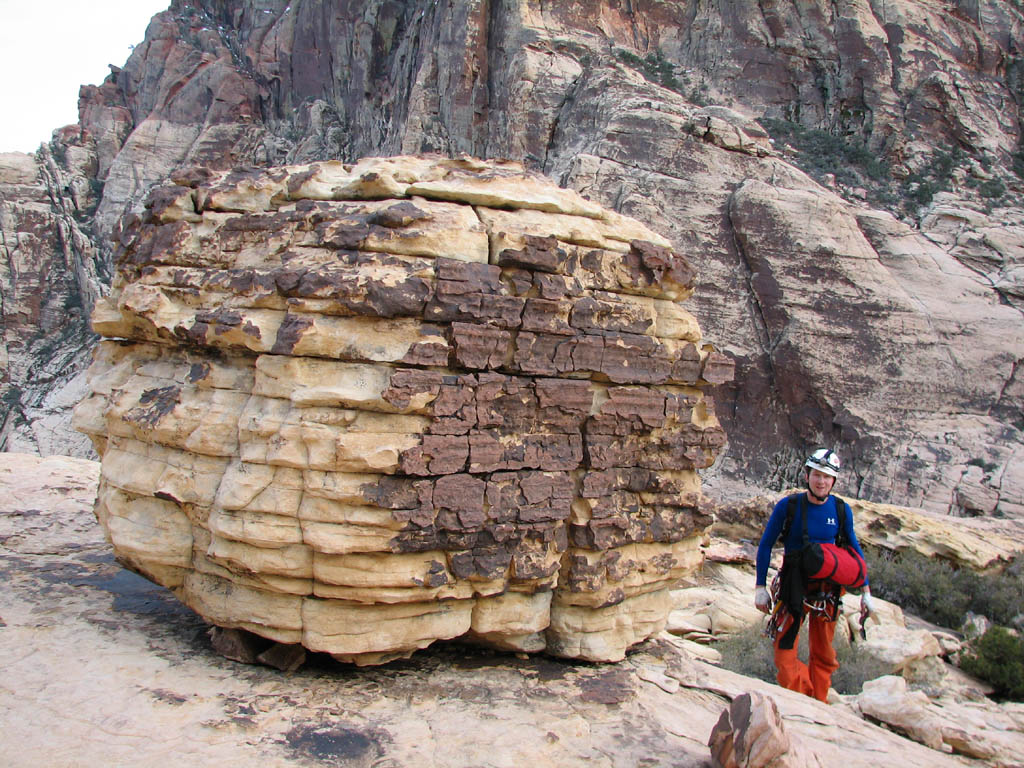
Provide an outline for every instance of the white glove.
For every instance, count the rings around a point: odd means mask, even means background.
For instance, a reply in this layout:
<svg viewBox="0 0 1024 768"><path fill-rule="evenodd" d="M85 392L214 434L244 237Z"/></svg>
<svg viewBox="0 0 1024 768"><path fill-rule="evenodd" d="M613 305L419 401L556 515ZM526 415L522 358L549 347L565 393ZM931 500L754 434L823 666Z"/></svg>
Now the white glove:
<svg viewBox="0 0 1024 768"><path fill-rule="evenodd" d="M862 590L860 614L863 620L868 616L875 614L875 609L869 588L866 586Z"/></svg>
<svg viewBox="0 0 1024 768"><path fill-rule="evenodd" d="M755 596L754 601L757 609L764 613L769 613L771 605L771 599L767 590L764 585L758 585L755 590Z"/></svg>

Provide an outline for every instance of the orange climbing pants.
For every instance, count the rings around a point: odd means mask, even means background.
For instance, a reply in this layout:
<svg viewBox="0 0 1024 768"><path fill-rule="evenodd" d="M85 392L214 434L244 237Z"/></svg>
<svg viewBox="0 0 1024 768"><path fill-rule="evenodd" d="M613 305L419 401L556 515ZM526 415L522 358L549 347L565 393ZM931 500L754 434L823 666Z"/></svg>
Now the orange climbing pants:
<svg viewBox="0 0 1024 768"><path fill-rule="evenodd" d="M799 660L797 653L798 643L794 642L792 648L787 650L779 648L782 633L775 640L774 660L777 670L777 680L780 686L826 702L832 675L839 667L833 643L836 622L828 620L818 613L807 612L804 618L808 621L809 659L807 664Z"/></svg>

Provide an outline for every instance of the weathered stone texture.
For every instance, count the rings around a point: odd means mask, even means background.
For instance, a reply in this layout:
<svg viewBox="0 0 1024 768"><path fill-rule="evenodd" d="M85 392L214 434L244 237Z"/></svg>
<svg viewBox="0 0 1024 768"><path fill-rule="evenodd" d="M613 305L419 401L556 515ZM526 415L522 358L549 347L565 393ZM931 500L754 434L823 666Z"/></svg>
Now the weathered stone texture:
<svg viewBox="0 0 1024 768"><path fill-rule="evenodd" d="M805 765L800 756L816 756L821 766L879 768L879 756L898 766L1016 766L1024 764L1024 724L1018 704L985 698L992 690L933 655L907 663L903 676L869 681L859 696L833 697L831 705L700 660L718 652L705 643L761 621L749 597L753 552L742 565L733 555L741 546L713 539L704 568L672 591L668 630L632 651L627 662L612 666L497 655L453 645L419 654L393 673L370 669L333 670L321 663L295 670L306 653L301 644L281 643L237 629L208 628L164 590L123 571L113 559L91 512L101 470L97 461L0 453L0 572L4 577L1 714L3 768L35 768L40 765L178 765L217 762L274 766L391 764L405 766L527 765L544 768L595 764L612 754L619 765L709 766L708 741L720 756L770 756L773 731L763 717L735 717L744 700L774 700L790 745L778 764ZM543 649L553 592L511 592L474 600L469 635L500 647ZM914 621L895 606L876 599L881 624L870 623L862 651L889 650L922 633L938 640L946 657L963 646L949 631L905 629ZM438 573L433 557L377 553L343 558L367 581L369 562L396 585L413 573ZM848 594L838 639L857 631L857 597ZM957 522L1016 531L1021 525L1012 519L976 518ZM243 674L223 657L250 663L257 661L288 671L256 670ZM331 491L342 497L350 487L342 475ZM730 727L715 729L725 709Z"/></svg>
<svg viewBox="0 0 1024 768"><path fill-rule="evenodd" d="M82 218L90 204L88 192L62 175L49 151L42 149L38 154L0 153L0 449L7 451L33 450L79 456L91 455L89 442L71 428L66 412L85 392L84 368L88 365L89 349L95 341L88 329L88 310L109 279ZM64 158L69 164L83 159L71 151Z"/></svg>
<svg viewBox="0 0 1024 768"><path fill-rule="evenodd" d="M97 303L93 326L104 336L90 373L91 393L76 409L76 426L91 437L104 462L97 514L122 562L173 591L208 621L363 664L385 662L442 639L465 637L498 647L598 660L620 659L628 647L664 628L670 586L700 562L698 545L712 519L702 508L697 470L711 464L726 438L702 389L731 378L731 361L704 343L695 319L676 302L691 293L695 270L658 235L510 163L407 157L215 174L201 169L177 175L178 185L155 189L142 216L128 216L118 229L117 271L111 294Z"/></svg>

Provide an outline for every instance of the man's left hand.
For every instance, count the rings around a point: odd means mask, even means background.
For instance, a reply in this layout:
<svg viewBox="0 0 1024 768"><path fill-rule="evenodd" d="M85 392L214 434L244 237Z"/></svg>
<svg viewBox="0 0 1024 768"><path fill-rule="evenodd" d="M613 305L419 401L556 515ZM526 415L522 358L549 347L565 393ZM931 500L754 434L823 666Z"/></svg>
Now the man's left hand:
<svg viewBox="0 0 1024 768"><path fill-rule="evenodd" d="M865 586L862 592L860 614L862 626L869 616L875 616L875 609L869 588Z"/></svg>

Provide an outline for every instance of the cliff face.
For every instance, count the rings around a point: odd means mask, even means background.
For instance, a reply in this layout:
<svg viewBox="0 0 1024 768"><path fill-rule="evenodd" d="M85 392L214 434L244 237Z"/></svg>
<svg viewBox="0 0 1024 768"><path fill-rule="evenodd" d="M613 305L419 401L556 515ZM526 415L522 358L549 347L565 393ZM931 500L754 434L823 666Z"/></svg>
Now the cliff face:
<svg viewBox="0 0 1024 768"><path fill-rule="evenodd" d="M855 495L961 514L1024 514L1024 382L1018 368L1023 355L1024 248L1019 179L1012 171L1019 146L1021 16L1011 2L857 1L759 4L466 2L177 2L153 20L145 40L102 86L82 88L79 125L63 129L40 157L62 181L49 185L50 217L68 210L84 240L64 251L73 265L109 263L109 236L119 215L178 167L196 164L217 168L430 152L512 158L667 235L700 271L693 309L709 341L736 358L736 382L717 392L718 410L731 444L708 478L725 493L737 483L781 484L794 479L802 454L813 444L837 445L851 472L844 480ZM27 419L20 429L8 428L8 443L31 439L28 398L37 381L24 373L37 358L25 344L14 350L7 377L23 394L9 399ZM26 207L5 192L4 242L28 229ZM80 350L41 327L33 342ZM88 270L78 266L70 298ZM8 333L17 323L4 304Z"/></svg>
<svg viewBox="0 0 1024 768"><path fill-rule="evenodd" d="M100 296L104 284L110 282L98 257L98 248L82 226L89 221L75 205L73 188L64 184L63 173L49 149L44 147L36 157L19 153L0 155L0 324L0 395L3 409L0 418L0 439L6 450L36 450L44 454L59 453L83 455L89 451L89 442L71 430L66 413L85 392L83 369L88 363L92 335L88 327L88 307Z"/></svg>

